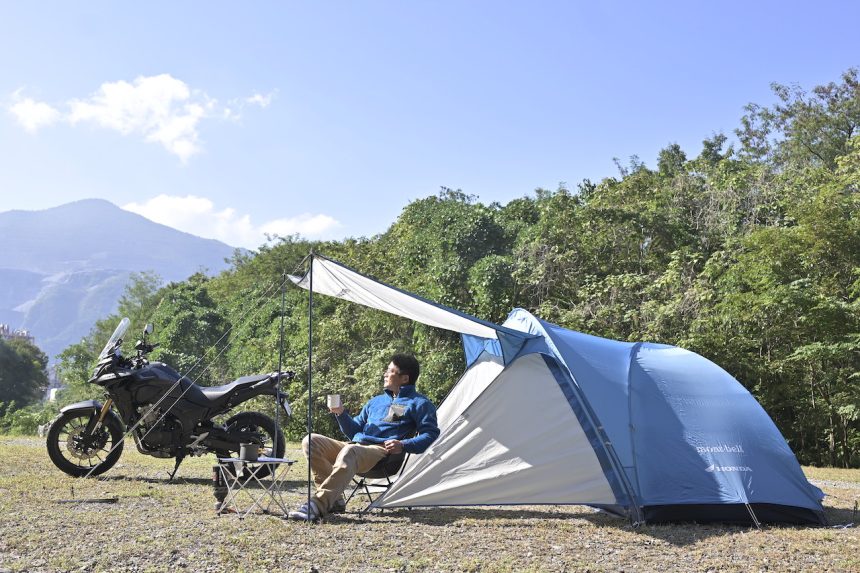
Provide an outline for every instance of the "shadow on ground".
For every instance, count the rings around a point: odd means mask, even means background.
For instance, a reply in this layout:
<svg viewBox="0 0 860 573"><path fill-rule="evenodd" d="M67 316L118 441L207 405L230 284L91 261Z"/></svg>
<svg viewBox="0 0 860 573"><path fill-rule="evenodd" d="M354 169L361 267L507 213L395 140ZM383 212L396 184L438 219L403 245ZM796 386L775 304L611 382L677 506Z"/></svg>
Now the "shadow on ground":
<svg viewBox="0 0 860 573"><path fill-rule="evenodd" d="M112 482L128 482L145 483L161 485L212 485L212 479L199 477L186 477L178 476L171 481L167 472L153 476L125 476L121 475L105 476L101 476L97 478L101 481ZM298 490L305 491L307 481L298 479L292 480L286 479L282 481L284 492L290 492ZM247 487L260 487L255 484L251 483Z"/></svg>
<svg viewBox="0 0 860 573"><path fill-rule="evenodd" d="M451 508L425 508L388 510L382 513L374 512L360 518L357 513L329 516L328 520L335 524L356 521L371 524L375 522L387 524L407 521L428 526L450 526L467 521L492 522L493 527L520 527L530 520L552 521L585 520L597 527L628 531L632 534L642 535L677 546L688 546L710 539L733 535L752 530L752 526L716 523L710 524L689 523L667 524L650 524L634 527L625 519L582 507L580 511L575 510L499 508L457 507ZM832 525L851 522L852 511L828 508L827 514ZM764 525L761 529L802 529L802 526L776 525Z"/></svg>
<svg viewBox="0 0 860 573"><path fill-rule="evenodd" d="M855 527L860 526L857 521L860 516L860 510L854 509L847 509L827 507L825 505L825 513L831 526L843 526L851 524Z"/></svg>

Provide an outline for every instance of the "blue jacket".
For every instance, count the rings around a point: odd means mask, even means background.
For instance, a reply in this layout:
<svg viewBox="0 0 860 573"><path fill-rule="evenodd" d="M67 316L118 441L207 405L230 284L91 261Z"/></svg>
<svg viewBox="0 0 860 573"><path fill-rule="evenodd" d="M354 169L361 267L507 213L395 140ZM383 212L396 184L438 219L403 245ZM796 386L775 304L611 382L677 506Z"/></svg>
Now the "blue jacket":
<svg viewBox="0 0 860 573"><path fill-rule="evenodd" d="M401 439L405 452L416 454L424 452L440 434L437 423L435 407L427 397L417 392L414 385L406 385L401 387L396 399L387 389L384 394L373 397L364 406L358 416L351 417L346 410L336 418L341 430L347 438L354 442L366 444L380 444L390 439Z"/></svg>

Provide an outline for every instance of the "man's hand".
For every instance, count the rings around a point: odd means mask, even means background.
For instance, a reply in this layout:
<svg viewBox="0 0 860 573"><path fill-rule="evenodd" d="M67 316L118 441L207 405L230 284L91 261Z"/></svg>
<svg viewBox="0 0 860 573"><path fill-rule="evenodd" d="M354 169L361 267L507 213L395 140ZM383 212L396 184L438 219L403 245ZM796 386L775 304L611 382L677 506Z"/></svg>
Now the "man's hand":
<svg viewBox="0 0 860 573"><path fill-rule="evenodd" d="M403 443L399 440L386 440L383 445L386 450L390 454L400 454L403 450Z"/></svg>
<svg viewBox="0 0 860 573"><path fill-rule="evenodd" d="M340 415L344 412L345 408L341 404L341 406L329 408L330 412L336 415Z"/></svg>

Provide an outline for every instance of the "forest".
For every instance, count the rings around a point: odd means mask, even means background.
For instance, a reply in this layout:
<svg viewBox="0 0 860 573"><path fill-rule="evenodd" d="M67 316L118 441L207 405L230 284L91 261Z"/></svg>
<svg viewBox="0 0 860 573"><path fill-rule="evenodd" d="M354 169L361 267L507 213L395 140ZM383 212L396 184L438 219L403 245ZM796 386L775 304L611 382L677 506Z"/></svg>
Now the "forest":
<svg viewBox="0 0 860 573"><path fill-rule="evenodd" d="M284 325L283 366L300 373L286 390L297 414L285 427L293 440L304 434L308 368L313 369L315 430L335 431L325 406L325 393L338 392L353 409L380 390L380 379L390 354L403 350L414 352L423 366L418 388L439 404L465 367L459 336L322 296L314 297L313 364L308 364L308 295L285 278L287 274L303 274L305 257L313 250L379 280L489 321L502 323L510 310L521 306L543 319L576 330L613 339L674 344L702 354L734 375L758 400L773 419L803 464L860 468L860 130L860 87L857 70L849 69L836 81L810 89L774 84L775 105L748 104L733 136L713 133L693 155L672 143L660 152L656 166L648 167L636 157L616 162L618 174L552 190L538 189L506 204L485 204L462 190L442 188L438 194L410 202L384 232L372 237L320 242L295 236L276 238L252 253L235 253L230 270L212 278L200 273L182 282L163 285L157 276L142 271L128 288L116 314L100 321L85 340L64 350L58 370L69 388L60 394L64 403L99 394L86 384L96 357L120 316L129 316L137 332L149 321L155 325L154 341L160 344L152 358L165 361L201 384L215 384L248 374L278 369L281 321Z"/></svg>

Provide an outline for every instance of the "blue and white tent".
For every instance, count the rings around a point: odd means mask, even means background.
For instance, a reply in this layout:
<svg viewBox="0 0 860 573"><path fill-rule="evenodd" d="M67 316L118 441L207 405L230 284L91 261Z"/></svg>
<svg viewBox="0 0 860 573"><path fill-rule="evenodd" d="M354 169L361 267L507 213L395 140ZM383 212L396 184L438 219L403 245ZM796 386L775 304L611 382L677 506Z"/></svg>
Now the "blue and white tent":
<svg viewBox="0 0 860 573"><path fill-rule="evenodd" d="M823 524L822 492L807 481L794 455L767 413L740 383L714 363L688 350L660 344L619 342L576 332L542 321L523 309L514 310L502 326L490 323L383 284L325 258L313 256L311 272L293 281L308 289L313 272L313 291L338 297L462 334L468 369L437 409L441 435L423 455L412 457L395 485L374 503L379 507L574 504L588 505L629 517L634 522L689 521L773 522Z"/></svg>

